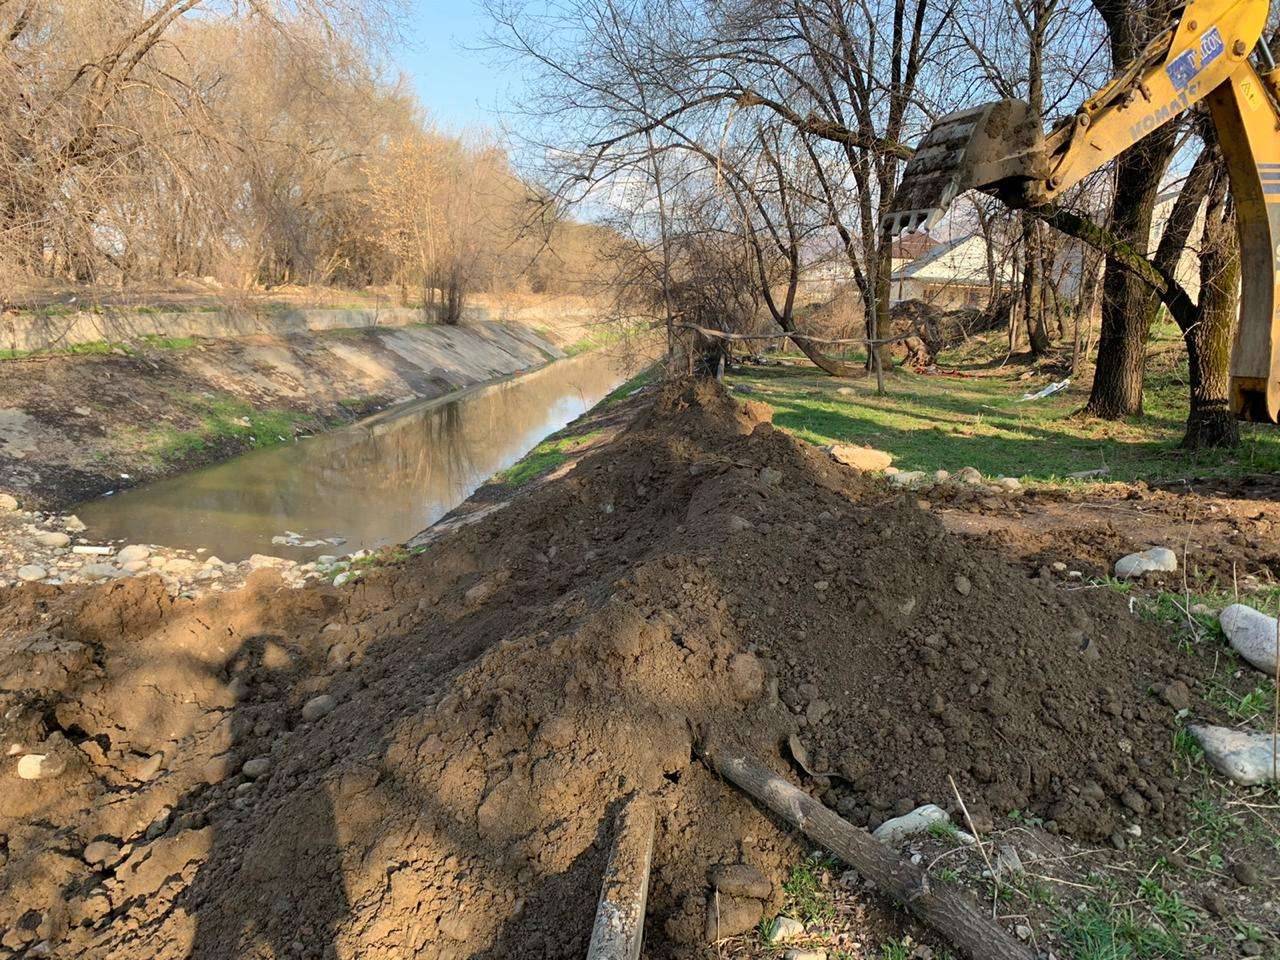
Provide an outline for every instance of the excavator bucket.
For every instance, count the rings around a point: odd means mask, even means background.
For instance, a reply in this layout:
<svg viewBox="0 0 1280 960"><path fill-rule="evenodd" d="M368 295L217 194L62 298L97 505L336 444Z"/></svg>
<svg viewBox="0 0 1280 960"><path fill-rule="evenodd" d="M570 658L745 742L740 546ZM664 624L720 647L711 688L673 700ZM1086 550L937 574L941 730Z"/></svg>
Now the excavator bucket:
<svg viewBox="0 0 1280 960"><path fill-rule="evenodd" d="M1006 99L946 115L937 121L920 143L908 163L890 209L882 218L880 227L891 235L933 227L942 217L955 197L966 190L1001 185L1000 196L1013 205L1022 205L1027 183L1046 177L1042 131L1031 118L1029 105L1017 99Z"/></svg>

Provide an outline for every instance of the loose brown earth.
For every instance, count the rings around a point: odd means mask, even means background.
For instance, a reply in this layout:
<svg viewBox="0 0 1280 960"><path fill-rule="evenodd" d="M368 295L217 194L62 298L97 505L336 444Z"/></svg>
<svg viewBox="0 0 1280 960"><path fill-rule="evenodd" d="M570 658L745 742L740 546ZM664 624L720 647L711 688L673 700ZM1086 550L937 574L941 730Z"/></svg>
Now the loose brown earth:
<svg viewBox="0 0 1280 960"><path fill-rule="evenodd" d="M777 882L806 847L696 759L708 737L733 738L864 826L928 801L953 808L952 777L981 829L1016 807L1068 840L1098 842L1129 822L1158 837L1185 830L1190 789L1172 766L1173 710L1149 691L1179 678L1190 687L1193 715L1223 720L1199 695L1200 668L1110 590L1081 590L1039 569L1039 560L1077 546L1048 538L1029 563L951 532L935 513L772 429L758 410L709 387L667 392L614 442L506 508L347 588L285 589L272 570L257 572L243 591L190 601L170 598L156 578L92 588L21 587L0 598L0 731L18 750L0 761L0 953L77 957L580 957L586 946L613 813L633 793L652 797L660 811L646 946L650 957L702 956L710 868L750 862ZM53 753L67 768L53 780L19 780L17 753ZM784 757L794 733L825 780L805 779ZM304 722L302 704L324 692L337 701L332 713ZM239 771L252 758L269 758L269 770L252 780ZM107 841L105 864L84 862L89 842ZM1114 559L1104 538L1090 560Z"/></svg>

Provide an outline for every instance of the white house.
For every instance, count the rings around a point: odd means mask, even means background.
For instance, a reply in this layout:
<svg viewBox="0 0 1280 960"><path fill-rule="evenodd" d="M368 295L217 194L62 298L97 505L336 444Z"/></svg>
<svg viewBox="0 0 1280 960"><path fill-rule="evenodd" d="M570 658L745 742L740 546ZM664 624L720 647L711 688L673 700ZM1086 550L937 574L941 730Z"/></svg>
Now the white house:
<svg viewBox="0 0 1280 960"><path fill-rule="evenodd" d="M893 272L891 278L890 299L892 304L907 300L919 300L944 309L985 306L989 292L989 271L986 242L979 234L970 234L946 243L939 243ZM1009 284L1011 276L1010 268L999 258L995 265L998 283Z"/></svg>

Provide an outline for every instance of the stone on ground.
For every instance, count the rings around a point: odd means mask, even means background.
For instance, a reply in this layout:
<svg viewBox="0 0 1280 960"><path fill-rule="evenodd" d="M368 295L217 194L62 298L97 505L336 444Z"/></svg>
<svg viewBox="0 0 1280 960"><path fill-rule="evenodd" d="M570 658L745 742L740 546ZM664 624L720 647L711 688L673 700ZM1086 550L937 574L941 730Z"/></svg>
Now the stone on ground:
<svg viewBox="0 0 1280 960"><path fill-rule="evenodd" d="M1117 561L1114 570L1116 577L1122 579L1132 578L1155 572L1173 572L1177 570L1177 557L1173 550L1166 547L1153 547L1147 550L1127 555Z"/></svg>
<svg viewBox="0 0 1280 960"><path fill-rule="evenodd" d="M1243 604L1230 604L1218 615L1221 626L1232 648L1250 664L1270 677L1275 675L1277 654L1277 623L1276 619Z"/></svg>
<svg viewBox="0 0 1280 960"><path fill-rule="evenodd" d="M900 487L912 487L924 482L926 475L923 471L903 471L889 475L890 484Z"/></svg>
<svg viewBox="0 0 1280 960"><path fill-rule="evenodd" d="M770 944L785 943L803 936L805 931L804 926L801 922L793 918L780 916L773 922L765 941Z"/></svg>
<svg viewBox="0 0 1280 960"><path fill-rule="evenodd" d="M117 562L123 564L139 560L145 560L150 556L151 552L147 546L135 544L126 546L119 551L116 556Z"/></svg>
<svg viewBox="0 0 1280 960"><path fill-rule="evenodd" d="M728 668L734 694L740 701L749 702L758 698L763 691L766 678L764 667L759 658L750 653L743 652L734 655L729 661Z"/></svg>
<svg viewBox="0 0 1280 960"><path fill-rule="evenodd" d="M26 564L19 567L17 571L17 575L21 580L30 582L44 579L47 575L47 571L44 567L34 564Z"/></svg>
<svg viewBox="0 0 1280 960"><path fill-rule="evenodd" d="M302 717L304 721L313 722L329 714L336 706L336 700L332 695L322 694L309 700L302 708Z"/></svg>
<svg viewBox="0 0 1280 960"><path fill-rule="evenodd" d="M895 845L911 837L927 832L933 824L950 822L949 815L937 805L927 804L913 810L905 815L887 820L875 829L872 834L875 839L891 845Z"/></svg>
<svg viewBox="0 0 1280 960"><path fill-rule="evenodd" d="M1235 782L1247 786L1270 782L1274 777L1277 759L1272 736L1266 733L1252 733L1223 727L1191 725L1187 727L1204 750L1206 757L1215 769Z"/></svg>
<svg viewBox="0 0 1280 960"><path fill-rule="evenodd" d="M26 754L19 759L17 766L17 773L20 779L35 780L50 779L62 773L65 768L65 761L55 755L49 754Z"/></svg>
<svg viewBox="0 0 1280 960"><path fill-rule="evenodd" d="M863 471L870 472L881 471L890 466L892 461L892 455L886 452L863 446L847 444L834 444L827 448L833 459L847 466Z"/></svg>
<svg viewBox="0 0 1280 960"><path fill-rule="evenodd" d="M243 765L241 772L247 777L251 779L258 779L266 775L271 770L271 762L269 758L265 757L256 757L246 761Z"/></svg>
<svg viewBox="0 0 1280 960"><path fill-rule="evenodd" d="M121 572L109 564L101 563L89 563L80 568L79 574L86 579L94 580L114 578L122 574Z"/></svg>
<svg viewBox="0 0 1280 960"><path fill-rule="evenodd" d="M42 531L36 535L37 541L43 546L53 548L61 548L70 545L70 536L66 533L54 531Z"/></svg>
<svg viewBox="0 0 1280 960"><path fill-rule="evenodd" d="M18 502L15 497L9 494L0 494L0 512L11 512L18 510Z"/></svg>
<svg viewBox="0 0 1280 960"><path fill-rule="evenodd" d="M956 476L961 482L974 484L983 482L982 473L972 466L966 466L961 469Z"/></svg>

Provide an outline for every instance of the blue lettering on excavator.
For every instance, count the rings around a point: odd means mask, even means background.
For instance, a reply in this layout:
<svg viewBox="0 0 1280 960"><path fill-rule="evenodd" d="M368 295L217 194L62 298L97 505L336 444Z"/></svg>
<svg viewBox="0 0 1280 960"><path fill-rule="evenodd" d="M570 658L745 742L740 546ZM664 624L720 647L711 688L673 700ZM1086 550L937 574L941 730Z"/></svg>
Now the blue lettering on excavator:
<svg viewBox="0 0 1280 960"><path fill-rule="evenodd" d="M1200 58L1199 69L1203 70L1206 67L1222 53L1225 47L1218 27L1214 26L1202 36L1200 48Z"/></svg>
<svg viewBox="0 0 1280 960"><path fill-rule="evenodd" d="M1218 27L1214 26L1203 34L1198 48L1189 48L1168 64L1165 68L1167 75L1176 89L1182 90L1193 80L1196 75L1221 55L1224 49L1224 44Z"/></svg>
<svg viewBox="0 0 1280 960"><path fill-rule="evenodd" d="M1187 86L1199 71L1196 61L1196 51L1188 49L1166 66L1166 72L1175 88L1181 90Z"/></svg>

